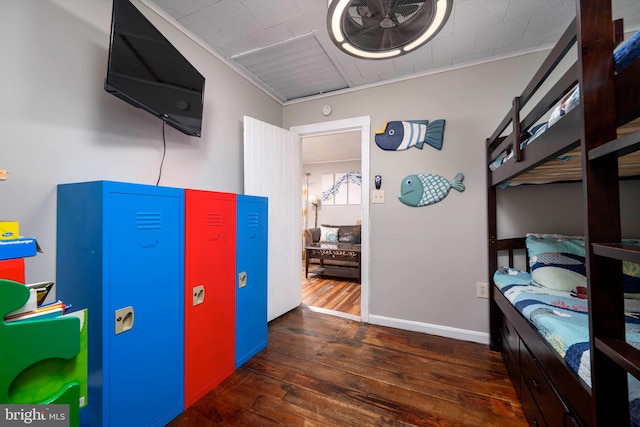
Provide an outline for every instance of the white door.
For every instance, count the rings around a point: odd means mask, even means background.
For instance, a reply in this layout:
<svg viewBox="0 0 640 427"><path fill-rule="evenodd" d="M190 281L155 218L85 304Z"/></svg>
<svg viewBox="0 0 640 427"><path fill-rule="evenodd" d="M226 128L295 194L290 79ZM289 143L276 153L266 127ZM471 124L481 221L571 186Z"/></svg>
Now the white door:
<svg viewBox="0 0 640 427"><path fill-rule="evenodd" d="M300 283L300 277L302 266L301 254L302 248L299 226L302 214L301 200L301 145L299 136L294 133L258 120L244 116L244 194L268 197L268 321L272 320L300 305L302 298Z"/></svg>

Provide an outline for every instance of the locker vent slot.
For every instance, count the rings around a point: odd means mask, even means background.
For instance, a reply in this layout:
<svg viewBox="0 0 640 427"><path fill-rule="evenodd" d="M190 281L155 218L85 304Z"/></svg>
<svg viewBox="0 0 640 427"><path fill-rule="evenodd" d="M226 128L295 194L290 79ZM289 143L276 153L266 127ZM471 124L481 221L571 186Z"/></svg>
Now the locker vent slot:
<svg viewBox="0 0 640 427"><path fill-rule="evenodd" d="M221 213L207 213L206 220L206 226L211 227L219 227L223 225L223 214Z"/></svg>
<svg viewBox="0 0 640 427"><path fill-rule="evenodd" d="M259 226L259 214L256 212L252 212L247 214L247 227L250 228L258 228Z"/></svg>
<svg viewBox="0 0 640 427"><path fill-rule="evenodd" d="M206 219L205 228L208 239L213 241L218 240L223 238L223 212L216 212L214 213L206 213Z"/></svg>
<svg viewBox="0 0 640 427"><path fill-rule="evenodd" d="M162 212L136 212L136 228L139 230L156 229L160 229L162 224Z"/></svg>

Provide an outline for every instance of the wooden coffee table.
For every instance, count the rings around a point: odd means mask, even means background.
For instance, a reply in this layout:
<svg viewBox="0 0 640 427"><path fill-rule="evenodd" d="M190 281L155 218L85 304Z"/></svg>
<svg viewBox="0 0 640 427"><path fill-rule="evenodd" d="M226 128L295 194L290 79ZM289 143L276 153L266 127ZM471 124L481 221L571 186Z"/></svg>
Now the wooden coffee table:
<svg viewBox="0 0 640 427"><path fill-rule="evenodd" d="M305 261L305 277L308 277L309 269L310 259L319 259L319 266L311 271L314 273L324 275L351 278L356 278L359 282L361 279L361 244L337 243L323 243L313 245L305 248L306 252Z"/></svg>

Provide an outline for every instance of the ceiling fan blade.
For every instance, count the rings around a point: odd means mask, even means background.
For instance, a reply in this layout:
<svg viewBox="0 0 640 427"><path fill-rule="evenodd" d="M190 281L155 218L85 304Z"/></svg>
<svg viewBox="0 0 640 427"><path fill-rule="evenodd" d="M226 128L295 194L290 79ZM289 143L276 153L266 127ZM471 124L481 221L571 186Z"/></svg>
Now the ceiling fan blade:
<svg viewBox="0 0 640 427"><path fill-rule="evenodd" d="M372 26L368 27L361 27L356 31L350 33L348 38L354 40L358 40L358 44L360 44L360 40L363 38L377 37L377 34L383 31L382 27L376 26Z"/></svg>
<svg viewBox="0 0 640 427"><path fill-rule="evenodd" d="M398 47L405 44L413 39L416 33L407 33L406 30L403 30L398 27L395 27L391 30L386 31L386 37L387 43L391 46Z"/></svg>
<svg viewBox="0 0 640 427"><path fill-rule="evenodd" d="M423 5L413 3L411 4L403 4L397 3L394 7L390 12L389 18L396 20L400 17L404 20L410 17L420 9Z"/></svg>
<svg viewBox="0 0 640 427"><path fill-rule="evenodd" d="M363 22L363 26L367 28L380 27L380 22L384 18L378 15L374 17L364 18L364 16L362 20Z"/></svg>
<svg viewBox="0 0 640 427"><path fill-rule="evenodd" d="M396 6L399 1L400 0L382 0L383 13L385 17L389 17L392 12L392 11Z"/></svg>
<svg viewBox="0 0 640 427"><path fill-rule="evenodd" d="M370 51L376 51L380 50L384 47L384 43L381 41L383 37L385 30L379 26L366 27L361 27L356 31L352 31L347 38L352 44L362 49Z"/></svg>
<svg viewBox="0 0 640 427"><path fill-rule="evenodd" d="M383 31L381 36L378 42L380 44L377 46L375 46L379 49L386 50L394 47L393 32L393 31L387 29L387 30Z"/></svg>
<svg viewBox="0 0 640 427"><path fill-rule="evenodd" d="M424 25L419 21L413 21L411 22L406 22L400 25L394 27L388 31L392 39L399 45L403 45L415 39L422 33L424 29Z"/></svg>
<svg viewBox="0 0 640 427"><path fill-rule="evenodd" d="M366 0L366 6L369 10L371 12L372 16L379 16L383 17L385 16L384 12L384 8L383 1L385 0Z"/></svg>
<svg viewBox="0 0 640 427"><path fill-rule="evenodd" d="M344 34L349 37L358 36L362 31L366 31L372 28L379 27L375 22L371 23L371 19L370 18L366 19L359 19L361 20L353 19L347 19L342 22Z"/></svg>

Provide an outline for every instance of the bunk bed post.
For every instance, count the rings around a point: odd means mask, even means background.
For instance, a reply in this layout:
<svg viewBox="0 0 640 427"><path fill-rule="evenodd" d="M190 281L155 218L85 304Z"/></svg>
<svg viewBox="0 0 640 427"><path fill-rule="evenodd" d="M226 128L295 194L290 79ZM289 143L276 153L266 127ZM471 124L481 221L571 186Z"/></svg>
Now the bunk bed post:
<svg viewBox="0 0 640 427"><path fill-rule="evenodd" d="M621 238L618 171L616 154L605 156L593 161L589 161L589 150L616 139L616 120L614 67L612 51L613 41L611 0L576 0L577 11L578 73L582 109L581 146L583 172L584 216L586 255L586 268L589 304L590 347L591 351L593 411L597 425L629 425L628 391L625 371L617 367L596 345L598 338L625 339L625 334L621 263L616 260L595 256L592 245L598 243L619 243Z"/></svg>
<svg viewBox="0 0 640 427"><path fill-rule="evenodd" d="M512 112L513 116L512 120L513 128L513 133L515 137L513 150L514 149L516 158L516 162L521 162L523 158L521 146L522 137L522 133L520 117L521 99L519 96L514 98L512 105Z"/></svg>
<svg viewBox="0 0 640 427"><path fill-rule="evenodd" d="M491 351L500 351L500 325L499 310L494 299L494 295L495 287L493 283L493 273L497 270L498 258L496 242L497 236L497 202L496 187L491 185L490 171L487 167L487 187L488 191L487 202L488 224L488 253L489 261L488 266L489 300L490 344ZM486 145L487 160L485 164L490 161L489 157L491 140L487 138Z"/></svg>

